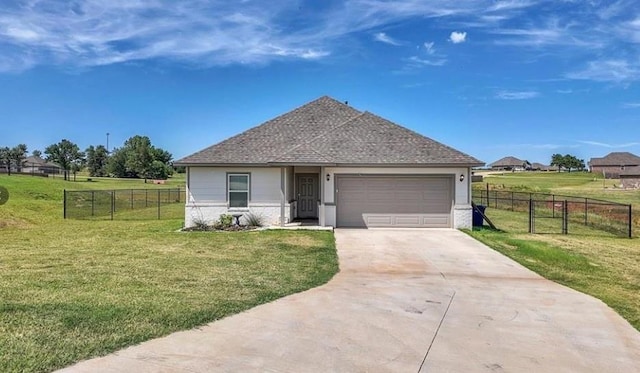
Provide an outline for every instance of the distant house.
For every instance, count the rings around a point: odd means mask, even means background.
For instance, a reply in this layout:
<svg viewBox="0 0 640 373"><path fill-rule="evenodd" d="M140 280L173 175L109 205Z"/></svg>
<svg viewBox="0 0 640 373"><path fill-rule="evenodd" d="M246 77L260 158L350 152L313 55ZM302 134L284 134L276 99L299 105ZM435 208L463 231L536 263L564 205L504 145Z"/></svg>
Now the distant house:
<svg viewBox="0 0 640 373"><path fill-rule="evenodd" d="M531 166L531 170L536 171L556 171L557 169L557 167L550 166L546 165L536 162L533 162Z"/></svg>
<svg viewBox="0 0 640 373"><path fill-rule="evenodd" d="M512 156L508 156L501 159L490 164L489 163L489 167L493 170L522 171L526 170L527 166L527 162L525 160L521 160L517 158Z"/></svg>
<svg viewBox="0 0 640 373"><path fill-rule="evenodd" d="M619 177L623 188L628 189L640 189L640 167L636 166L637 167L630 167L621 172Z"/></svg>
<svg viewBox="0 0 640 373"><path fill-rule="evenodd" d="M48 162L40 157L32 156L23 159L21 173L42 174L61 174L62 169L59 165L54 163Z"/></svg>
<svg viewBox="0 0 640 373"><path fill-rule="evenodd" d="M619 178L621 173L627 169L630 168L640 167L640 157L637 156L629 152L613 152L601 158L591 158L589 164L590 172L595 173L604 174L605 178Z"/></svg>

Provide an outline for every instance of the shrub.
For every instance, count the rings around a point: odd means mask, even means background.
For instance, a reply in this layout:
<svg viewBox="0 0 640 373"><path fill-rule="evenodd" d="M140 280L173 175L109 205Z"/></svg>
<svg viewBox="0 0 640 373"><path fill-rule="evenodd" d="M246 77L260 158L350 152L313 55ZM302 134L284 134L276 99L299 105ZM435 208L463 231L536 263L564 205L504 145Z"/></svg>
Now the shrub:
<svg viewBox="0 0 640 373"><path fill-rule="evenodd" d="M245 218L246 224L251 227L262 227L264 224L264 219L261 215L251 212L247 214L246 213Z"/></svg>
<svg viewBox="0 0 640 373"><path fill-rule="evenodd" d="M221 214L219 218L214 224L214 228L217 229L226 229L232 226L233 224L233 216L229 214Z"/></svg>
<svg viewBox="0 0 640 373"><path fill-rule="evenodd" d="M210 226L206 220L200 217L198 217L193 219L193 224L192 230L202 231L206 231L210 229Z"/></svg>

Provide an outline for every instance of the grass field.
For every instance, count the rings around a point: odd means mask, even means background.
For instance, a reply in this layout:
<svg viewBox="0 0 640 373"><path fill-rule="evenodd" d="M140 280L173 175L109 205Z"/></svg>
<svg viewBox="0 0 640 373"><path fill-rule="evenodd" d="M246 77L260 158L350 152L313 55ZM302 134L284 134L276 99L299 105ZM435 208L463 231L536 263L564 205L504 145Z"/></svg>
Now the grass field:
<svg viewBox="0 0 640 373"><path fill-rule="evenodd" d="M62 189L158 188L183 185L184 180L170 180L166 186L145 185L142 181L98 179L92 182L75 182L26 176L0 175L0 185L7 187L11 194L9 202L0 208L0 372L44 372L65 366L79 360L108 353L126 346L179 330L191 328L277 298L326 283L337 271L338 267L333 235L327 232L279 231L230 233L178 232L183 219L111 221L62 220Z"/></svg>
<svg viewBox="0 0 640 373"><path fill-rule="evenodd" d="M488 229L474 229L470 234L496 250L550 279L601 299L629 321L636 329L640 330L640 239L621 238L577 224L572 226L571 235L549 234L527 234L527 214L487 208L486 214L501 231L495 231ZM598 179L587 173L506 173L502 175L485 176L484 181L490 183L491 187L599 198L633 205L636 215L640 204L640 191L626 191L613 187L615 181ZM486 188L479 183L474 185L474 189ZM635 231L639 230L637 217Z"/></svg>

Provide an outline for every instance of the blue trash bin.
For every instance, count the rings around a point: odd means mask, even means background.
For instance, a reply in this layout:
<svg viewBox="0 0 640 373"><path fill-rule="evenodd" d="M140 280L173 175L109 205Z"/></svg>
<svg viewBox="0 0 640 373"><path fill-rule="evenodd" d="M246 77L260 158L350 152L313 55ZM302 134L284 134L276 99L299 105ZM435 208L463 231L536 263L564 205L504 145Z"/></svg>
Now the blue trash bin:
<svg viewBox="0 0 640 373"><path fill-rule="evenodd" d="M472 218L473 226L483 226L483 219L484 221L482 214L484 214L485 210L486 210L486 206L482 205L476 205L476 209L473 210L473 216Z"/></svg>

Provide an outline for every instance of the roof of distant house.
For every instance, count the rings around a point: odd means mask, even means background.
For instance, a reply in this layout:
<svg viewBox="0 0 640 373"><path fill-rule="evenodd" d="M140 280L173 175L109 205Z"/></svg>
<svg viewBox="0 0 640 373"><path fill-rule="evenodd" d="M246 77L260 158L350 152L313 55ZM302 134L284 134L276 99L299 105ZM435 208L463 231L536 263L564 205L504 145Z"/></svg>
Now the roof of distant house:
<svg viewBox="0 0 640 373"><path fill-rule="evenodd" d="M512 156L508 156L501 159L490 164L489 163L489 167L511 167L522 166L526 162L524 161Z"/></svg>
<svg viewBox="0 0 640 373"><path fill-rule="evenodd" d="M640 157L637 156L629 152L612 152L605 156L600 158L592 158L589 162L589 166L633 166L640 165Z"/></svg>
<svg viewBox="0 0 640 373"><path fill-rule="evenodd" d="M175 164L180 165L289 164L346 165L451 165L479 166L485 164L475 158L429 138L368 112L361 112L328 96L322 97L228 139L179 160Z"/></svg>

